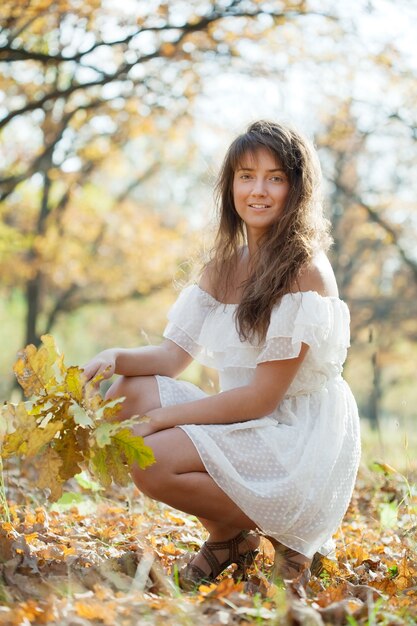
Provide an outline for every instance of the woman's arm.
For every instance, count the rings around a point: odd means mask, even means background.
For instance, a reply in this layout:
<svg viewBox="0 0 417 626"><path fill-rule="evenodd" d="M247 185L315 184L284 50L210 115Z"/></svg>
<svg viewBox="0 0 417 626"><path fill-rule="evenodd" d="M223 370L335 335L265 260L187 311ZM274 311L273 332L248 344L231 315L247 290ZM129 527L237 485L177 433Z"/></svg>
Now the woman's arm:
<svg viewBox="0 0 417 626"><path fill-rule="evenodd" d="M184 370L193 359L190 355L171 340L165 339L161 345L128 349L120 348L113 348L102 351L84 366L84 374L87 381L100 374L109 379L113 374L128 376L141 376L159 374L174 377Z"/></svg>
<svg viewBox="0 0 417 626"><path fill-rule="evenodd" d="M262 363L257 366L253 380L247 385L227 391L199 400L173 406L165 407L148 412L150 422L138 425L139 429L137 434L147 435L152 433L179 425L190 424L221 424L251 420L265 416L272 412L282 399L301 365L309 348L306 344L302 344L300 354L297 358Z"/></svg>

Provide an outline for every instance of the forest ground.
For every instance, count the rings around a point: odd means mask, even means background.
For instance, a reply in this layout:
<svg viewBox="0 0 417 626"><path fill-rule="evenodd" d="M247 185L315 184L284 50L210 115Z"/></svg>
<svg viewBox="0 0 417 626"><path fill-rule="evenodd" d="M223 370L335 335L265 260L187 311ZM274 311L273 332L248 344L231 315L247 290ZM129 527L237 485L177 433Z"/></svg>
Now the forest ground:
<svg viewBox="0 0 417 626"><path fill-rule="evenodd" d="M338 532L335 559L323 559L323 572L304 585L297 581L285 588L280 580L271 580L273 549L267 540L262 540L261 550L251 571L249 584L234 582L229 569L216 584L201 587L193 593L180 591L176 584L176 572L187 555L198 549L205 537L204 531L195 518L149 500L132 487L103 491L86 476L70 481L67 491L57 504L46 504L45 494L32 489L29 469L11 463L4 473L8 512L4 510L0 528L0 625L57 624L64 626L105 625L212 625L305 624L319 626L324 624L377 625L417 624L417 466L406 446L396 454L401 472L386 462L371 458L375 451L366 434L363 459L351 505Z"/></svg>

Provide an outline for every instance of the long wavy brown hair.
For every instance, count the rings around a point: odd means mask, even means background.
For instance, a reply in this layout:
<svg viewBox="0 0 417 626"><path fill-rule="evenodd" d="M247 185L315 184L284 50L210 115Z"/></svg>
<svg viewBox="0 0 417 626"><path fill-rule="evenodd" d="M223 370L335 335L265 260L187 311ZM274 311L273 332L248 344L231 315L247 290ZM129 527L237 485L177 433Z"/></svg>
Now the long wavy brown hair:
<svg viewBox="0 0 417 626"><path fill-rule="evenodd" d="M330 246L329 221L324 217L321 200L321 171L316 152L308 140L296 131L284 125L267 121L258 121L251 124L245 133L237 137L229 147L220 171L216 187L216 198L219 215L219 226L211 258L210 264L214 297L223 302L229 286L234 277L242 247L246 242L245 224L236 211L233 196L233 184L235 171L242 165L245 156L249 154L256 158L257 151L262 148L268 150L286 173L289 183L289 191L282 215L266 232L259 243L256 254L251 259L249 276L243 284L242 300L237 307L235 321L241 340L262 341L265 337L269 325L272 308L278 303L283 295L294 290L300 273L318 250L325 250Z"/></svg>

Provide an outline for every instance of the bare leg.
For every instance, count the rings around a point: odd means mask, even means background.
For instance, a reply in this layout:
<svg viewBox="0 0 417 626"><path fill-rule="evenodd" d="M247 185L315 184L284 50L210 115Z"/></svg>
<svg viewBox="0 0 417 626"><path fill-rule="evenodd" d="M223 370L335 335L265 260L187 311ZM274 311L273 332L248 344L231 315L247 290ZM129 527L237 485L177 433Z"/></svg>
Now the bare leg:
<svg viewBox="0 0 417 626"><path fill-rule="evenodd" d="M218 486L208 474L193 444L185 432L178 428L174 428L159 432L145 438L146 443L152 448L157 462L145 470L134 468L132 474L134 481L143 492L153 498L202 518L214 529L216 522L225 528L230 526L232 531L255 526ZM160 407L160 403L157 383L153 375L144 377L122 377L107 391L106 398L121 396L126 397L119 419L125 419L135 414L144 414L151 409Z"/></svg>
<svg viewBox="0 0 417 626"><path fill-rule="evenodd" d="M220 488L208 474L193 443L182 429L175 428L162 431L145 438L146 443L152 448L157 462L145 470L135 467L132 471L132 476L137 486L149 496L181 510L198 516L208 528L210 534L208 542L225 542L237 536L241 530L256 529L255 524L241 510ZM253 550L259 543L259 537L250 534L237 548L240 554ZM204 555L200 553L191 561L206 574L210 574L211 568ZM230 558L230 549L225 547L216 551L216 558L221 564Z"/></svg>
<svg viewBox="0 0 417 626"><path fill-rule="evenodd" d="M145 415L148 411L161 407L157 382L154 376L126 377L121 376L115 381L108 390L105 397L107 399L112 399L120 397L125 397L121 411L119 415L120 420L128 419L133 415Z"/></svg>
<svg viewBox="0 0 417 626"><path fill-rule="evenodd" d="M194 445L183 430L175 428L160 432L145 438L146 443L152 448L157 462L145 470L136 467L132 469L132 476L139 489L150 497L197 516L209 532L209 542L225 542L235 537L243 530L255 529L255 525L218 486L207 473ZM121 378L107 391L106 398L122 396L126 397L119 419L125 419L134 414L143 414L152 409L160 406L158 386L154 377L141 377ZM238 547L241 554L257 547L260 539L255 535L251 535ZM210 571L205 560L200 554L192 562L205 571ZM229 556L229 549L216 552L216 556L220 562L226 561Z"/></svg>
<svg viewBox="0 0 417 626"><path fill-rule="evenodd" d="M161 431L145 438L146 443L152 448L157 462L145 470L136 467L132 468L132 476L135 483L143 493L178 509L197 516L210 533L209 542L227 541L233 538L242 530L253 530L257 527L220 488L208 474L194 445L185 432L178 428ZM107 392L106 397L126 396L120 419L125 419L135 414L144 414L151 409L161 407L157 382L153 376L142 377L121 377ZM285 555L285 547L272 539L276 554L276 571L283 571L283 561L295 561L303 565L309 562L304 556L293 551L291 555ZM259 538L251 534L239 549L243 553L258 547ZM207 563L199 553L194 560L199 567L207 571ZM285 569L286 578L293 577L297 573L289 564ZM220 563L227 558L227 552L219 552Z"/></svg>
<svg viewBox="0 0 417 626"><path fill-rule="evenodd" d="M156 460L155 464L143 470L137 467L132 469L132 477L139 488L149 496L186 512L205 519L211 524L215 523L239 529L256 528L254 524L220 488L217 484L208 474L194 445L184 431L179 428L172 428L155 433L145 438L145 442L152 448Z"/></svg>

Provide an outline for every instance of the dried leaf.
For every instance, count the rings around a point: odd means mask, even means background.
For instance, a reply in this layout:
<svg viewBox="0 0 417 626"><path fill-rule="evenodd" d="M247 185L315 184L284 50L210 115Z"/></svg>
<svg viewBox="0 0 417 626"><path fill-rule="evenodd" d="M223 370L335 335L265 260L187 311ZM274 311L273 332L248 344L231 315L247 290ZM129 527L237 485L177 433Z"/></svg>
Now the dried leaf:
<svg viewBox="0 0 417 626"><path fill-rule="evenodd" d="M39 473L37 481L37 486L41 488L50 488L50 499L53 501L57 500L62 494L62 481L60 477L60 469L63 463L58 453L54 449L48 448L36 462L36 467Z"/></svg>
<svg viewBox="0 0 417 626"><path fill-rule="evenodd" d="M110 626L113 626L116 622L116 612L114 603L104 603L101 601L93 599L81 600L75 602L75 609L78 615L79 616L88 620L98 620Z"/></svg>
<svg viewBox="0 0 417 626"><path fill-rule="evenodd" d="M60 477L64 482L82 471L81 465L83 461L83 455L79 448L75 431L68 429L57 442L54 449L59 456L62 462L59 472Z"/></svg>

